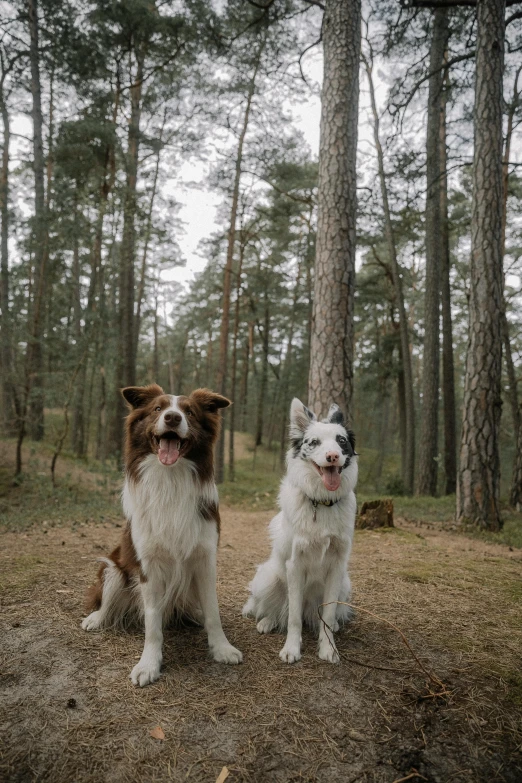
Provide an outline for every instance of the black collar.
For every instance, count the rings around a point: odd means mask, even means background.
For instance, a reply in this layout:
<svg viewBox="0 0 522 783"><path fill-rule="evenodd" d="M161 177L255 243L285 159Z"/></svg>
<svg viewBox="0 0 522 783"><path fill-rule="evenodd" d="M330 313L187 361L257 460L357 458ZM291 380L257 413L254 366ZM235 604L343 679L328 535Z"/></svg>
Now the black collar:
<svg viewBox="0 0 522 783"><path fill-rule="evenodd" d="M323 505L327 507L330 507L339 502L340 498L336 500L332 500L324 501L316 499L309 498L311 502L315 509L316 509L318 505Z"/></svg>
<svg viewBox="0 0 522 783"><path fill-rule="evenodd" d="M336 500L332 500L324 501L308 497L313 507L313 521L316 522L317 518L317 506L322 505L327 507L331 507L340 501L340 497Z"/></svg>

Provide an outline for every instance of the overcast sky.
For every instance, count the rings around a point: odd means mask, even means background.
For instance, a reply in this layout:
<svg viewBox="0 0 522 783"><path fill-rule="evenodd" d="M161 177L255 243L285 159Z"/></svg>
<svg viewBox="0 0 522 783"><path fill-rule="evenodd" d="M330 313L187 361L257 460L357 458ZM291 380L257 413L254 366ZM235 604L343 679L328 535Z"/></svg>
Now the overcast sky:
<svg viewBox="0 0 522 783"><path fill-rule="evenodd" d="M183 256L186 260L186 266L173 268L164 274L165 279L174 280L185 283L193 279L195 274L203 269L207 260L198 247L201 240L208 237L220 228L216 221L217 210L223 198L217 193L209 190L204 180L208 172L208 163L194 161L185 164L182 168L175 193L176 200L182 204L179 215L184 225L184 234L178 238ZM284 107L292 111L295 126L302 132L315 158L319 154L320 100L317 89L312 89L307 100ZM322 52L317 52L308 57L304 70L311 85L318 86L322 81ZM202 182L201 187L193 187L195 182Z"/></svg>

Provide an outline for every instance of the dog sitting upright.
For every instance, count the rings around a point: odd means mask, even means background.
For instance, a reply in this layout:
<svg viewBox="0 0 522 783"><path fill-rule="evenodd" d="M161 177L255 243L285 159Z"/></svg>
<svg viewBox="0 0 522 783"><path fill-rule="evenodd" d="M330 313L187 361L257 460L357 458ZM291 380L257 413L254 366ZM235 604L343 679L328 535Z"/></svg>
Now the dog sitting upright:
<svg viewBox="0 0 522 783"><path fill-rule="evenodd" d="M269 560L260 566L249 587L251 594L242 612L245 616L255 616L259 633L267 633L274 629L287 632L286 642L279 655L284 662L293 663L301 658L301 635L303 619L314 630L319 632L319 658L331 662L339 662L339 657L332 635L319 620L318 609L321 604L326 604L321 611L325 624L336 631L341 623L351 616L351 608L334 602L349 600L351 588L347 567L353 537L356 509L355 489L358 471L354 434L345 428L343 414L337 405L332 405L327 418L319 422L314 414L295 398L290 409L290 431L291 447L287 454L287 472L282 482L279 498L280 511L269 524L273 550Z"/></svg>
<svg viewBox="0 0 522 783"><path fill-rule="evenodd" d="M131 614L145 619L145 643L141 659L130 674L133 684L143 686L158 680L162 659L163 626L176 612L203 621L214 661L232 664L240 663L243 655L229 643L222 629L216 593L216 559L220 520L213 470L213 450L220 428L219 409L231 405L229 400L207 389L198 389L189 396L169 396L157 385L124 388L122 392L130 410L126 420L123 508L128 521L119 546L103 562L98 574L98 581L89 591L87 605L91 613L81 624L86 631L117 624Z"/></svg>

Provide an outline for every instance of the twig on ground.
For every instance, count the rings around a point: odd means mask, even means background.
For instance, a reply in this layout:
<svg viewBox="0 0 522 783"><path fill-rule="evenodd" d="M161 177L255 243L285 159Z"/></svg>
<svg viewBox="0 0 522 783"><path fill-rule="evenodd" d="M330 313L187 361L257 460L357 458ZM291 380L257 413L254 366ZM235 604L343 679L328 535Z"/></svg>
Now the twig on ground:
<svg viewBox="0 0 522 783"><path fill-rule="evenodd" d="M378 620L385 623L394 629L400 636L403 642L419 667L433 683L442 689L440 693L430 693L428 697L433 697L448 694L446 685L426 668L415 653L404 633L394 624L390 621L377 615L369 610L359 607L347 602L337 601L321 604L318 608L318 612L320 620L323 624L324 628L329 630L333 637L333 630L327 625L322 616L321 611L322 607L329 605L333 603L340 605L344 605L349 607L356 611L365 613ZM333 643L329 635L327 635L330 642L333 648ZM373 666L371 668L380 668Z"/></svg>

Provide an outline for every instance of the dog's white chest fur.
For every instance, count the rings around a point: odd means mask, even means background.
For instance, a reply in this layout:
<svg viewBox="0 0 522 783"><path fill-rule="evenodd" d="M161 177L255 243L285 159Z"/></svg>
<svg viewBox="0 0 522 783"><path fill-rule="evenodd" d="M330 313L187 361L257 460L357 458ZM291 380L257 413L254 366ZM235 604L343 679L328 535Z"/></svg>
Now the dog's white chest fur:
<svg viewBox="0 0 522 783"><path fill-rule="evenodd" d="M190 558L198 547L209 537L216 539L215 527L203 519L200 510L201 500L217 503L217 492L214 484L201 485L195 474L195 465L184 458L174 470L161 464L154 455L150 455L143 461L138 482L126 479L123 494L123 505L125 513L131 523L133 540L139 560L145 562L158 556L184 561Z"/></svg>

